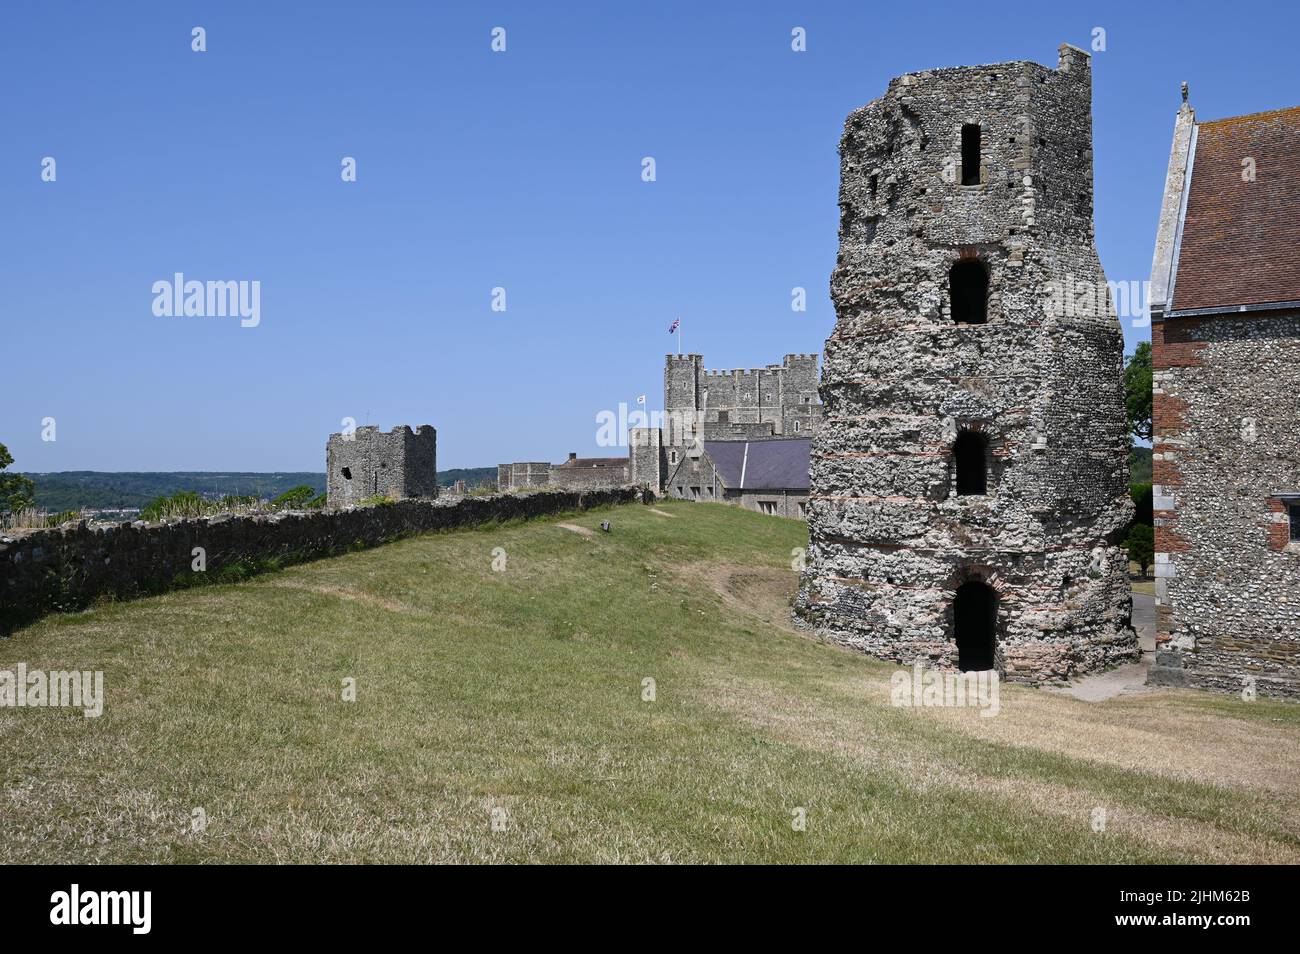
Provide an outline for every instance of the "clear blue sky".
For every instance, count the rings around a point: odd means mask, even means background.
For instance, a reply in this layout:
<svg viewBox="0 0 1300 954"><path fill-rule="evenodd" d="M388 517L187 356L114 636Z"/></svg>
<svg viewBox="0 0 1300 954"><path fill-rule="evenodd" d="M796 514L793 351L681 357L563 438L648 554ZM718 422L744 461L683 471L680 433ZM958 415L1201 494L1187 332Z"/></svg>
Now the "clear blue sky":
<svg viewBox="0 0 1300 954"><path fill-rule="evenodd" d="M345 415L380 425L434 423L443 468L598 453L595 414L644 393L658 407L670 321L682 315L686 350L703 352L708 367L758 367L791 352L818 352L834 321L827 290L836 250L837 143L846 113L880 95L892 75L939 66L1031 59L1054 67L1061 41L1089 48L1094 26L1106 29L1107 50L1093 54L1098 243L1111 280L1147 279L1180 81L1188 80L1199 117L1213 118L1293 105L1300 99L1295 7L1123 3L903 4L812 2L500 3L6 2L0 10L0 281L0 436L23 470L324 470L324 440ZM236 319L155 318L151 285L179 271L197 279L261 281L261 326L241 329ZM808 311L790 311L791 287L808 288ZM341 157L357 158L358 182L340 181ZM807 28L808 52L790 51L793 26ZM191 27L206 28L208 52L191 52ZM492 287L506 287L508 311L489 310ZM641 157L656 158L658 182L641 181ZM40 181L42 157L57 159L57 182ZM492 27L506 28L506 53L490 52ZM43 417L56 418L57 441L40 440ZM1125 328L1130 349L1148 330Z"/></svg>

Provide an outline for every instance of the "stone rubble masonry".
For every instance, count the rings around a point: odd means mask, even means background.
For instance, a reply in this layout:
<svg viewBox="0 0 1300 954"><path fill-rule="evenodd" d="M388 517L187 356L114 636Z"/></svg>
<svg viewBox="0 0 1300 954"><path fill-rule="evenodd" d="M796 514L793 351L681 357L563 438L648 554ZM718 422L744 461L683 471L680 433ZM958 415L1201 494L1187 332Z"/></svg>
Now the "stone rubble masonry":
<svg viewBox="0 0 1300 954"><path fill-rule="evenodd" d="M352 434L332 433L327 442L327 505L333 508L350 506L377 496L385 496L394 500L413 498L435 498L438 493L436 459L436 429L426 424L413 429L403 424L386 433L373 426L358 427Z"/></svg>
<svg viewBox="0 0 1300 954"><path fill-rule="evenodd" d="M995 666L1008 680L1058 681L1138 658L1123 540L1131 521L1120 327L1103 291L1060 305L1060 289L1106 289L1094 241L1090 63L1087 53L1065 44L1056 70L1031 62L932 70L896 77L882 97L849 115L841 143L840 245L830 287L838 321L824 349L821 391L825 421L813 432L809 544L796 610L803 622L825 637L884 659L950 668L959 662L953 632L955 590L968 580L986 583L996 592ZM948 274L958 260L978 261L988 273L987 324L956 323L950 308ZM953 445L961 430L980 431L988 440L986 495L956 495ZM980 124L979 183L962 185L962 125Z"/></svg>
<svg viewBox="0 0 1300 954"><path fill-rule="evenodd" d="M129 523L92 529L83 522L74 528L37 531L0 538L0 633L5 633L47 612L78 609L106 597L121 599L157 593L239 565L255 568L266 561L293 563L389 542L410 535L625 503L641 499L637 490L627 489L463 497L454 502L407 500L371 507L265 515L218 517L139 526ZM205 550L206 574L192 572L195 547Z"/></svg>
<svg viewBox="0 0 1300 954"><path fill-rule="evenodd" d="M1150 680L1155 684L1184 685L1240 693L1252 677L1258 695L1300 699L1300 544L1291 543L1285 494L1300 494L1300 455L1295 438L1300 404L1300 309L1280 311L1170 318L1153 322L1153 465L1158 649Z"/></svg>

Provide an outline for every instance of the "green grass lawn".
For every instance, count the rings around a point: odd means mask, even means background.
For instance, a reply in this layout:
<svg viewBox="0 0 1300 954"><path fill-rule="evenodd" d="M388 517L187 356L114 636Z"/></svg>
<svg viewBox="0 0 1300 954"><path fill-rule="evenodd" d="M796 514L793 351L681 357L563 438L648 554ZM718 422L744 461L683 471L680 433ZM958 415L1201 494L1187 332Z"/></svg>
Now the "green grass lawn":
<svg viewBox="0 0 1300 954"><path fill-rule="evenodd" d="M573 862L1151 862L1300 860L1300 706L1181 691L1139 693L1095 705L1028 687L1003 687L999 716L981 719L973 710L891 708L888 679L896 668L807 638L790 627L791 550L807 541L803 524L716 505L666 502L418 538L292 568L236 585L206 587L41 621L0 644L0 667L104 670L106 709L98 720L58 709L0 709L0 862L360 862L498 861ZM357 701L341 699L347 678L356 679ZM505 552L505 570L492 570L495 547ZM654 679L655 701L643 701L645 679ZM1093 831L1098 808L1106 811L1105 831ZM207 818L203 831L192 830L196 809ZM802 808L807 830L791 826Z"/></svg>

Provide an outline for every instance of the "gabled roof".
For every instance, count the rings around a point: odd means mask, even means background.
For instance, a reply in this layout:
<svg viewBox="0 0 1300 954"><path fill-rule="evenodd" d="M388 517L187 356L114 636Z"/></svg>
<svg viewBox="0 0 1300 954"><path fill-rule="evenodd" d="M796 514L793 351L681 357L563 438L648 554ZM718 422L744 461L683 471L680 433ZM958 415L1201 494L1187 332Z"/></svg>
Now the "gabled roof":
<svg viewBox="0 0 1300 954"><path fill-rule="evenodd" d="M1250 310L1254 307L1300 302L1300 106L1197 124L1192 135L1189 168L1183 190L1185 206L1173 262L1171 313Z"/></svg>
<svg viewBox="0 0 1300 954"><path fill-rule="evenodd" d="M733 490L808 490L809 484L810 439L780 439L748 442L738 441L704 441L704 448L727 488Z"/></svg>

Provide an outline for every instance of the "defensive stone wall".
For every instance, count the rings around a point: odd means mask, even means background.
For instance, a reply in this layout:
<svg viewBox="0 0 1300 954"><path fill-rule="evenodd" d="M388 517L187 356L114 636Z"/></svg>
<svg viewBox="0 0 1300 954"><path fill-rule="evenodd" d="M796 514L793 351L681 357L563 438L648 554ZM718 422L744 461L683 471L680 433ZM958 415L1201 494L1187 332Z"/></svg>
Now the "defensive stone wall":
<svg viewBox="0 0 1300 954"><path fill-rule="evenodd" d="M286 564L373 546L414 534L631 502L641 497L633 488L468 497L447 503L425 500L404 500L385 505L342 510L209 518L150 525L123 524L94 529L83 523L71 529L46 530L0 537L0 632L7 632L47 612L82 608L101 598L121 599L161 592L241 567L255 570L271 561ZM205 570L195 572L196 549L202 551Z"/></svg>

